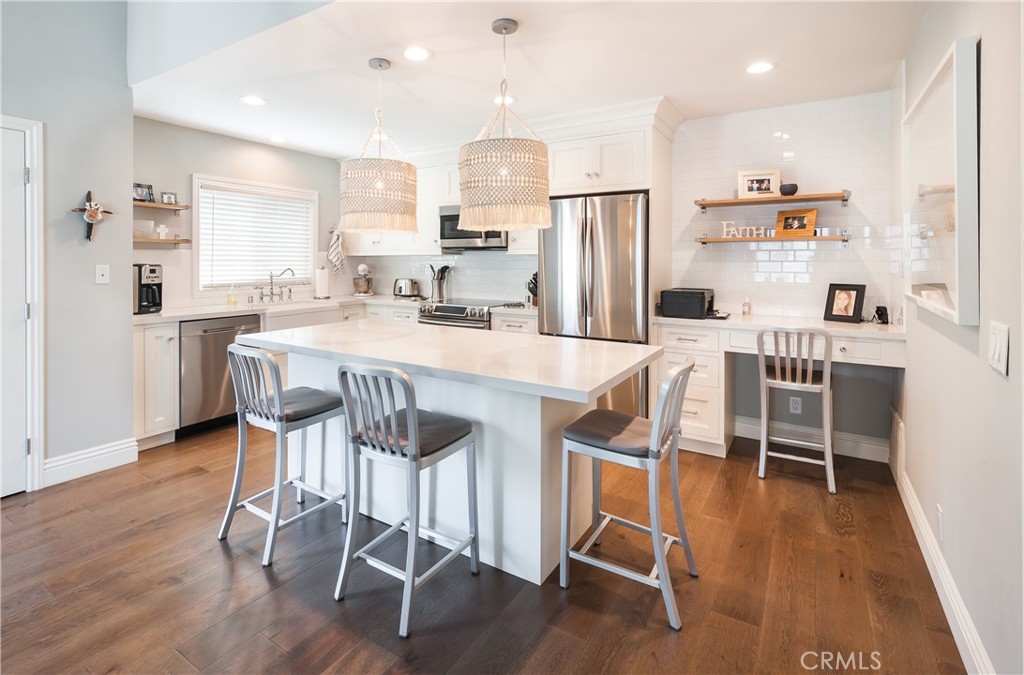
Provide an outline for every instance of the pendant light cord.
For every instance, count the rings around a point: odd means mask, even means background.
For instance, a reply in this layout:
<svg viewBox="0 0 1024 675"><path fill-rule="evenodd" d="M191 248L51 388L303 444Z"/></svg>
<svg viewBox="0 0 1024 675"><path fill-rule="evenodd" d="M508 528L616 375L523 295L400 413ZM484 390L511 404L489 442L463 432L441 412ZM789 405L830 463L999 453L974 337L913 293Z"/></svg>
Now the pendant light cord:
<svg viewBox="0 0 1024 675"><path fill-rule="evenodd" d="M502 79L500 85L500 106L502 113L502 122L503 136L508 136L510 132L509 125L507 119L506 97L507 87L507 28L502 28Z"/></svg>
<svg viewBox="0 0 1024 675"><path fill-rule="evenodd" d="M383 132L382 121L382 84L381 65L377 65L378 85L378 105L374 112L378 149L378 158L382 157Z"/></svg>

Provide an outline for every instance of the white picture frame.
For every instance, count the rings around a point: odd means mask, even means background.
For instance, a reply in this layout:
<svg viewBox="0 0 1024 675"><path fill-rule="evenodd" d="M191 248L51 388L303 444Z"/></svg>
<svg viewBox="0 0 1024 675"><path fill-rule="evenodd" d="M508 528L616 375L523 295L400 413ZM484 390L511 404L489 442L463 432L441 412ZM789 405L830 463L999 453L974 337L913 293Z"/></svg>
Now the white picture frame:
<svg viewBox="0 0 1024 675"><path fill-rule="evenodd" d="M977 37L964 37L956 40L946 53L921 92L907 109L903 119L903 215L906 234L907 297L920 307L958 325L975 326L980 324L978 107L979 99L977 68L979 47Z"/></svg>
<svg viewBox="0 0 1024 675"><path fill-rule="evenodd" d="M781 184L781 173L779 169L750 169L739 171L737 181L737 198L742 199L754 199L768 197L777 197L781 195L779 188Z"/></svg>

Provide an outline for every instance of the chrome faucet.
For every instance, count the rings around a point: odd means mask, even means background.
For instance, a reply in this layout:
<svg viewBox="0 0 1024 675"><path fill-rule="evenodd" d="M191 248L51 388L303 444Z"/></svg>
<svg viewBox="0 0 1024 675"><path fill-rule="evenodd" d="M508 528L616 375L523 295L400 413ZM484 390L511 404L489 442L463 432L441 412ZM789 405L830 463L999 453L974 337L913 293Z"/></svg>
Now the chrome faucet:
<svg viewBox="0 0 1024 675"><path fill-rule="evenodd" d="M292 268L288 267L281 271L280 273L276 274L272 272L269 274L270 282L270 302L274 302L275 298L282 301L284 300L284 288L280 288L277 294L275 296L274 285L274 278L284 276L286 272L291 274L292 277L296 276ZM289 299L291 295L291 291L289 288Z"/></svg>

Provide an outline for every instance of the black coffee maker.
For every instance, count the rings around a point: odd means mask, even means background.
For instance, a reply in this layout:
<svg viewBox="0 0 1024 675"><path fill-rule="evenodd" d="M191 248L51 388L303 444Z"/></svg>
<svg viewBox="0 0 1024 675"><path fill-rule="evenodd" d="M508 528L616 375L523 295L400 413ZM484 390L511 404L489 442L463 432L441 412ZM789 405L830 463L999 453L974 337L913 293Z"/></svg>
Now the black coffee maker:
<svg viewBox="0 0 1024 675"><path fill-rule="evenodd" d="M133 313L137 315L160 312L162 308L162 266L157 264L133 264Z"/></svg>

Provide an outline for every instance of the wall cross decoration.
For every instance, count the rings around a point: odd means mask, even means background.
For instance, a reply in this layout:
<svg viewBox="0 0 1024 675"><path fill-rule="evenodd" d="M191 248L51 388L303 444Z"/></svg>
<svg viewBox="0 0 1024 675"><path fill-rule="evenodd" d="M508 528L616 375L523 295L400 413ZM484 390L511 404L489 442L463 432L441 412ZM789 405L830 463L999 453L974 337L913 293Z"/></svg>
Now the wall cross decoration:
<svg viewBox="0 0 1024 675"><path fill-rule="evenodd" d="M102 220L104 214L113 215L114 212L106 209L99 203L93 201L91 189L86 195L84 207L77 207L70 210L77 212L83 213L83 217L87 224L86 239L91 242L94 225Z"/></svg>

